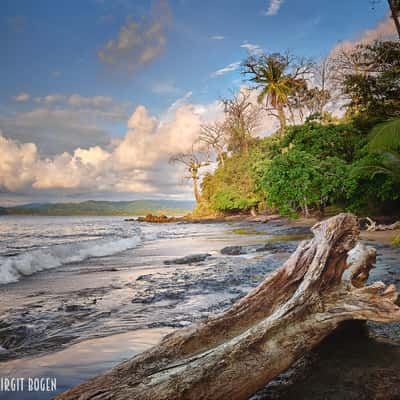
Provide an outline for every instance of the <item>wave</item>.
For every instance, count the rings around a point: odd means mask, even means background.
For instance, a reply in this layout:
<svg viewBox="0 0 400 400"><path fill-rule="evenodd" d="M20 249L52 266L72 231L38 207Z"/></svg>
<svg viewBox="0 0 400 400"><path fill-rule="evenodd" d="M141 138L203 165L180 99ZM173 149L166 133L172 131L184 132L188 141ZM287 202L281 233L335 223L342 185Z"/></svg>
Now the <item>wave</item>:
<svg viewBox="0 0 400 400"><path fill-rule="evenodd" d="M140 235L127 238L119 238L111 240L107 239L83 241L78 243L69 243L57 245L30 251L15 256L7 257L0 257L0 284L5 284L19 281L21 277L30 275L44 270L56 268L69 263L79 262L89 258L109 256L138 246L141 241Z"/></svg>

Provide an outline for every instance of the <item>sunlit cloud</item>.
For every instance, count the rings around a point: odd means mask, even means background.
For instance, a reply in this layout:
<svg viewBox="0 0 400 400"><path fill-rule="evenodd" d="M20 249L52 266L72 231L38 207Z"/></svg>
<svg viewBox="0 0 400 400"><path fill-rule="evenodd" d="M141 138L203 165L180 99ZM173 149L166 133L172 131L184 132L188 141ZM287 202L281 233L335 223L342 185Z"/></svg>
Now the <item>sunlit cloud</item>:
<svg viewBox="0 0 400 400"><path fill-rule="evenodd" d="M31 95L25 92L21 92L21 93L13 97L14 101L19 102L25 102L29 100Z"/></svg>
<svg viewBox="0 0 400 400"><path fill-rule="evenodd" d="M191 94L187 94L169 107L163 116L153 116L145 106L138 106L128 119L126 134L119 140L109 140L107 144L87 146L80 145L71 151L65 151L49 156L44 156L34 141L26 143L7 137L5 133L0 131L0 153L8 156L0 159L0 191L19 193L23 192L61 190L69 193L90 192L133 192L157 194L186 193L186 185L181 182L182 171L180 167L169 165L168 160L173 154L190 151L193 143L197 138L201 124L214 118L221 111L217 103L203 104L192 104L188 102Z"/></svg>
<svg viewBox="0 0 400 400"><path fill-rule="evenodd" d="M345 52L351 51L353 49L358 45L371 43L377 40L394 40L397 36L397 32L395 26L391 17L387 15L386 19L378 23L378 25L374 28L366 30L362 32L352 40L346 40L338 44L331 50L330 55L334 56L344 51Z"/></svg>

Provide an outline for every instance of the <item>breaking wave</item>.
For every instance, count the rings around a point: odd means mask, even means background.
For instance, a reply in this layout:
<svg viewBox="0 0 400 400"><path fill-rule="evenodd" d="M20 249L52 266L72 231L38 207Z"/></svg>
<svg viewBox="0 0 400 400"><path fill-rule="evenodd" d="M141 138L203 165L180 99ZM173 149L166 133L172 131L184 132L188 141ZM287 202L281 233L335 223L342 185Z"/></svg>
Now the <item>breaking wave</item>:
<svg viewBox="0 0 400 400"><path fill-rule="evenodd" d="M5 284L19 281L21 277L31 275L40 271L56 268L69 263L79 262L89 258L109 256L136 247L141 241L140 235L127 238L101 239L55 245L45 248L37 249L9 257L0 256L0 284Z"/></svg>

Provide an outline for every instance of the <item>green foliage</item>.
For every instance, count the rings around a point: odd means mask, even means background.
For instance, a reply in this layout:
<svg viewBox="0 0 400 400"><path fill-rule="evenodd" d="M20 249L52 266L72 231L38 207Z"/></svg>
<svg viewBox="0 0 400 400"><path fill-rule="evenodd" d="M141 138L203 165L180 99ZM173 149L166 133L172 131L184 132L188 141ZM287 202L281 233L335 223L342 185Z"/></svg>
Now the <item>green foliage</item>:
<svg viewBox="0 0 400 400"><path fill-rule="evenodd" d="M377 125L373 128L370 135L370 139L368 145L368 149L371 151L400 151L400 117Z"/></svg>
<svg viewBox="0 0 400 400"><path fill-rule="evenodd" d="M357 151L366 143L366 139L361 135L360 131L351 124L332 124L324 125L314 122L309 122L302 125L299 125L288 128L285 137L282 142L282 147L294 147L299 150L307 152L319 158L332 157L338 157L348 162L352 161Z"/></svg>
<svg viewBox="0 0 400 400"><path fill-rule="evenodd" d="M202 186L203 200L209 204L211 208L219 212L227 212L245 210L257 204L257 200L255 196L254 181L251 175L248 163L248 157L240 156L239 154L226 160L225 165L219 166L213 175L208 175L203 179Z"/></svg>
<svg viewBox="0 0 400 400"><path fill-rule="evenodd" d="M336 157L329 157L325 159L319 159L315 156L303 150L299 150L295 148L283 154L274 157L261 180L261 186L265 192L270 205L278 207L281 212L286 214L301 209L305 211L307 207L312 206L322 209L325 205L341 199L345 197L348 189L351 184L348 180L348 166L344 161Z"/></svg>
<svg viewBox="0 0 400 400"><path fill-rule="evenodd" d="M347 73L343 81L343 92L350 100L347 111L351 114L361 114L365 117L374 119L381 117L384 119L400 115L400 41L386 41L384 42L376 42L372 44L358 46L349 58L353 67L350 73Z"/></svg>
<svg viewBox="0 0 400 400"><path fill-rule="evenodd" d="M398 236L394 238L392 242L392 244L396 246L400 246L400 236Z"/></svg>
<svg viewBox="0 0 400 400"><path fill-rule="evenodd" d="M301 75L292 76L289 60L279 54L248 58L244 64L244 72L260 90L260 100L276 111L281 123L280 131L269 137L249 142L245 152L240 145L233 150L229 148L223 165L219 164L215 172L204 177L202 184L203 209L221 213L237 212L255 207L259 210L274 206L283 214L294 216L300 211L307 215L309 211L346 210L373 215L377 213L399 213L400 203L400 42L377 42L373 44L359 46L342 60L346 64L343 69L342 84L343 93L350 100L345 117L340 120L325 112L320 106L329 99L329 93L315 93L321 96L321 101L314 104L311 98L309 107L300 101L300 109L305 106L310 113L304 124L287 127L284 113L297 105L293 96L300 93L305 82Z"/></svg>

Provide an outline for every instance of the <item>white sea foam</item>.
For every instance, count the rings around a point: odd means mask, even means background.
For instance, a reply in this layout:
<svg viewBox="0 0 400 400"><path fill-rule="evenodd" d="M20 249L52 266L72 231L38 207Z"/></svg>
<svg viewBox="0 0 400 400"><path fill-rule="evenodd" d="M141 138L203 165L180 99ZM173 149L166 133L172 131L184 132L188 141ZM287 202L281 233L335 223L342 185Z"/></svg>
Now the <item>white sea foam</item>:
<svg viewBox="0 0 400 400"><path fill-rule="evenodd" d="M30 251L11 257L0 257L0 284L5 284L19 281L21 277L31 275L37 272L58 267L65 264L82 261L89 258L109 256L137 246L141 241L140 236L132 236L134 237L124 238L93 240L56 245L45 248Z"/></svg>

